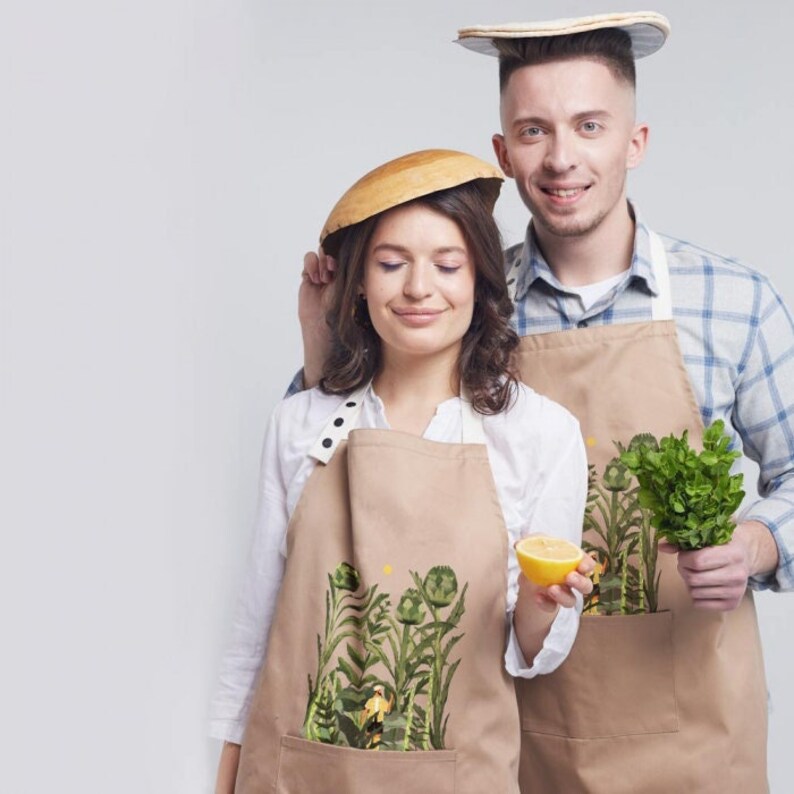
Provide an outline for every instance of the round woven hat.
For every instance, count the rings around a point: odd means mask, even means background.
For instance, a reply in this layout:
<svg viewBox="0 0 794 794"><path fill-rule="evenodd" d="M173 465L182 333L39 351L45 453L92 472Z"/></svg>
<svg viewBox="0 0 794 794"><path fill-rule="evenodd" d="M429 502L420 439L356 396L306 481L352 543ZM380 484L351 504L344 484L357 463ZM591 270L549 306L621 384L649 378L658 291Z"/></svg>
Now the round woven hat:
<svg viewBox="0 0 794 794"><path fill-rule="evenodd" d="M599 29L616 28L625 31L631 38L633 55L635 59L650 55L662 47L670 33L670 23L663 15L651 11L643 12L609 13L577 18L525 23L510 23L486 26L480 25L459 29L456 42L467 48L479 53L498 56L499 52L494 43L495 39L515 39L570 35Z"/></svg>
<svg viewBox="0 0 794 794"><path fill-rule="evenodd" d="M431 149L412 153L383 164L366 174L344 193L332 210L320 235L321 244L333 233L399 205L432 193L478 180L484 196L491 210L498 197L504 177L500 169L476 157L458 151L439 149Z"/></svg>

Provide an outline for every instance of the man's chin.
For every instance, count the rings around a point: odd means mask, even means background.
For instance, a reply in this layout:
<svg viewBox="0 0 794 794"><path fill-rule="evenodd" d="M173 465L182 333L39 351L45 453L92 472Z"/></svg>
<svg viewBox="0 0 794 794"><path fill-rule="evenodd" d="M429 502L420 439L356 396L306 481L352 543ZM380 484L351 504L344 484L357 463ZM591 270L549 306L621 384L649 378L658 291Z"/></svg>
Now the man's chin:
<svg viewBox="0 0 794 794"><path fill-rule="evenodd" d="M583 236L593 231L600 224L601 218L592 219L574 218L576 217L564 218L549 218L541 214L533 215L533 220L536 225L541 228L547 233L562 238L574 238Z"/></svg>

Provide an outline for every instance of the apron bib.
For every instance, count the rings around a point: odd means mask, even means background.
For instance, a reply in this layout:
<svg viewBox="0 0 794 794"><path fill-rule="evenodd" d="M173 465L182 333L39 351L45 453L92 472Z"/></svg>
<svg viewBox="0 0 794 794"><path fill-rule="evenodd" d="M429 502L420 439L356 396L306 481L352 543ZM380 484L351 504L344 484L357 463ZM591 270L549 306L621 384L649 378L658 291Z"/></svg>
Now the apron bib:
<svg viewBox="0 0 794 794"><path fill-rule="evenodd" d="M676 568L676 556L659 553L657 569L660 573L658 611L644 614L583 615L577 639L568 659L553 674L516 682L522 726L521 792L547 794L709 794L759 794L766 791L766 686L752 593L748 591L738 609L724 614L695 610ZM687 429L691 443L697 447L703 439L701 417L680 352L672 315L666 257L659 237L652 235L653 267L661 295L653 301L653 321L572 330L522 337L518 358L522 380L538 392L561 403L579 419L590 462L612 506L620 504L620 493L632 485L621 467L608 465L618 453L615 441L627 446L634 435L649 432L658 438ZM591 529L584 538L597 546L604 544Z"/></svg>
<svg viewBox="0 0 794 794"><path fill-rule="evenodd" d="M359 410L364 389L344 402L312 450L319 462L306 485L287 530L287 558L266 654L243 742L236 791L245 794L360 794L390 790L401 794L517 792L520 733L513 683L504 668L508 536L490 469L480 418L463 399L463 444L436 443L392 430L358 429L347 433Z"/></svg>

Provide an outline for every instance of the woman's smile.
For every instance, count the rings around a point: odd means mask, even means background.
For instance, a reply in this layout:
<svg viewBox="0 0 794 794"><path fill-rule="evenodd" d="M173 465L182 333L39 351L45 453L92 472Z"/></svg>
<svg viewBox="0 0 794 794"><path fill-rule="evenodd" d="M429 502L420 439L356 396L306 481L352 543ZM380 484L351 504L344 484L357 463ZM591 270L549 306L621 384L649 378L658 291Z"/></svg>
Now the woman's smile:
<svg viewBox="0 0 794 794"><path fill-rule="evenodd" d="M422 205L406 205L385 213L377 225L370 242L361 289L372 324L380 339L386 360L396 355L404 362L443 356L455 361L472 318L474 302L475 268L462 232L456 222L434 210Z"/></svg>
<svg viewBox="0 0 794 794"><path fill-rule="evenodd" d="M398 308L393 307L392 310L406 325L420 327L428 325L432 323L443 313L444 309L436 309L412 307Z"/></svg>

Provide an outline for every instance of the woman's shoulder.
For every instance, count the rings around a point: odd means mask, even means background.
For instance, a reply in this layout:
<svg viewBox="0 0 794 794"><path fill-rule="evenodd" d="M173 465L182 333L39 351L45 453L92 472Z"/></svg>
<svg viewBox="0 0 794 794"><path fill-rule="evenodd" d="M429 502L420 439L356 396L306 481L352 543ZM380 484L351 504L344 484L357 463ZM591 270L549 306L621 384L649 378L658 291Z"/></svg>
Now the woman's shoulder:
<svg viewBox="0 0 794 794"><path fill-rule="evenodd" d="M303 481L314 466L309 454L314 444L340 404L345 396L324 394L318 387L299 392L283 399L277 404L272 414L266 447L270 452L264 453L263 465L266 457L279 472L284 485L289 491L296 482Z"/></svg>
<svg viewBox="0 0 794 794"><path fill-rule="evenodd" d="M345 398L344 395L328 394L315 387L297 393L283 399L276 407L273 418L281 440L297 442L305 439L308 446L312 444Z"/></svg>

